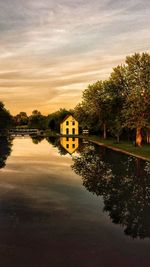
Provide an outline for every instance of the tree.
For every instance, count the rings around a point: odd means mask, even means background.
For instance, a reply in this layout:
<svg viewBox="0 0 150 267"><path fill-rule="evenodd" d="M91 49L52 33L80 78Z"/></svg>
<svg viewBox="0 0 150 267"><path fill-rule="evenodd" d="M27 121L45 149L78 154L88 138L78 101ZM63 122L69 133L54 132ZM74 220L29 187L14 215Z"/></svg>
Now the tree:
<svg viewBox="0 0 150 267"><path fill-rule="evenodd" d="M125 95L124 93L126 89L126 80L125 75L126 71L125 66L117 66L117 67L113 69L113 71L110 76L110 78L109 80L104 82L105 86L110 95L111 101L110 106L111 104L111 111L109 124L110 128L110 132L117 138L117 142L121 141L120 140L120 136L122 132L123 128L123 119L121 114L123 107L123 106L125 99Z"/></svg>
<svg viewBox="0 0 150 267"><path fill-rule="evenodd" d="M26 125L27 127L28 123L28 117L26 113L27 112L21 112L15 116L14 119L16 126L25 126Z"/></svg>
<svg viewBox="0 0 150 267"><path fill-rule="evenodd" d="M60 124L65 117L70 114L72 113L64 108L61 108L61 109L55 112L48 115L47 120L47 127L51 129L53 131L59 132L60 130Z"/></svg>
<svg viewBox="0 0 150 267"><path fill-rule="evenodd" d="M29 118L29 122L28 124L29 128L36 128L42 130L46 129L46 117L42 115L41 114L40 112L36 110L37 111L33 111L31 116Z"/></svg>
<svg viewBox="0 0 150 267"><path fill-rule="evenodd" d="M137 54L132 55L134 56L128 56L126 59L126 73L127 89L125 93L125 102L123 110L123 114L125 121L124 126L128 126L127 127L132 129L136 129L136 144L141 147L142 139L142 129L145 128L149 130L150 128L150 78L149 80L150 74L150 55L146 53L141 54L143 55Z"/></svg>
<svg viewBox="0 0 150 267"><path fill-rule="evenodd" d="M110 105L111 101L110 96L106 89L105 85L106 84L101 81L99 81L91 85L89 85L87 89L84 90L83 95L83 104L85 107L88 113L89 113L94 117L96 116L98 120L99 126L99 128L103 127L103 136L105 140L106 138L106 134L107 126L109 118L110 112Z"/></svg>
<svg viewBox="0 0 150 267"><path fill-rule="evenodd" d="M37 110L33 110L32 113L32 115L41 115L41 112Z"/></svg>
<svg viewBox="0 0 150 267"><path fill-rule="evenodd" d="M0 103L0 131L3 131L11 127L13 123L13 121L12 117L9 112L10 111L6 110L4 105L1 101Z"/></svg>
<svg viewBox="0 0 150 267"><path fill-rule="evenodd" d="M79 103L74 109L73 115L75 118L79 123L79 124L82 129L86 129L90 131L91 133L93 129L96 130L95 127L95 126L97 123L97 118L92 116L91 115L87 110L86 105L85 107L84 103Z"/></svg>

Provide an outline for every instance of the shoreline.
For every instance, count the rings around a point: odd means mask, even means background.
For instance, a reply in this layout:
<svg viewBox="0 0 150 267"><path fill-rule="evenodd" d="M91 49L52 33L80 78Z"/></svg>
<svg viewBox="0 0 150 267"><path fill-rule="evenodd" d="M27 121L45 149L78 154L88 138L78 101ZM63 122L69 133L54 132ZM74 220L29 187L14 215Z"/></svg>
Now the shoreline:
<svg viewBox="0 0 150 267"><path fill-rule="evenodd" d="M93 142L93 143L98 145L101 146L111 149L118 152L124 153L124 154L132 156L143 160L146 161L150 162L150 158L149 158L142 156L138 155L134 153L129 152L120 148L115 147L111 145L108 145L104 143L101 143L101 142L90 139L87 139L91 142Z"/></svg>

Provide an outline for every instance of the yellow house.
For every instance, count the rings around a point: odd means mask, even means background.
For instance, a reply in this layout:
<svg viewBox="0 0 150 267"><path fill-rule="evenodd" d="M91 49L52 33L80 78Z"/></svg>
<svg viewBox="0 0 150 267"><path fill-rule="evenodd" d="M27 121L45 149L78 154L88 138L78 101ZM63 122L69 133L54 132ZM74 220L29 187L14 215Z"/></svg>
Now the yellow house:
<svg viewBox="0 0 150 267"><path fill-rule="evenodd" d="M70 153L68 154L73 154L75 152L79 145L79 138L72 137L74 138L66 137L61 137L60 139L60 143L64 149L68 152Z"/></svg>
<svg viewBox="0 0 150 267"><path fill-rule="evenodd" d="M63 135L78 135L79 133L79 125L78 123L72 115L67 115L61 123L60 126L60 133Z"/></svg>

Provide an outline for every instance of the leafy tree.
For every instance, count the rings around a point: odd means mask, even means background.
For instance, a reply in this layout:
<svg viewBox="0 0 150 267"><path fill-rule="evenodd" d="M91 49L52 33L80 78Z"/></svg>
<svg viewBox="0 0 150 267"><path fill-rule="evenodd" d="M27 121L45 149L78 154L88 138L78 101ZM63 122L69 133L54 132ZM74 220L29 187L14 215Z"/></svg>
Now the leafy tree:
<svg viewBox="0 0 150 267"><path fill-rule="evenodd" d="M109 123L110 131L117 139L117 142L119 142L121 133L122 133L123 127L123 119L121 114L123 107L123 106L125 99L125 95L124 93L126 89L126 80L125 75L126 71L125 66L116 66L118 67L114 68L109 80L104 82L105 86L110 95L111 101L110 105L111 107L111 111Z"/></svg>
<svg viewBox="0 0 150 267"><path fill-rule="evenodd" d="M27 112L21 112L15 116L14 117L15 125L18 126L23 126L28 125L28 117L26 113Z"/></svg>
<svg viewBox="0 0 150 267"><path fill-rule="evenodd" d="M136 144L141 147L142 139L142 129L145 128L150 129L150 73L150 55L146 53L142 53L144 54L135 54L132 56L128 56L126 59L126 74L127 88L125 94L125 102L123 110L123 114L125 121L124 125L129 128L134 129L136 129Z"/></svg>
<svg viewBox="0 0 150 267"><path fill-rule="evenodd" d="M41 115L41 112L37 110L33 110L32 113L32 115Z"/></svg>
<svg viewBox="0 0 150 267"><path fill-rule="evenodd" d="M97 125L97 118L92 116L91 115L88 111L86 107L83 102L79 104L74 108L74 110L73 115L79 123L79 125L82 129L86 129L90 131L91 133L94 129L96 132L96 128L95 125Z"/></svg>
<svg viewBox="0 0 150 267"><path fill-rule="evenodd" d="M1 101L0 103L0 131L3 131L11 127L13 123L13 121L12 117L9 112L10 111L6 110L4 105Z"/></svg>
<svg viewBox="0 0 150 267"><path fill-rule="evenodd" d="M33 111L31 116L29 118L29 122L28 124L29 128L35 128L43 130L46 129L46 117L42 115L41 114L40 112L36 110L37 111Z"/></svg>
<svg viewBox="0 0 150 267"><path fill-rule="evenodd" d="M84 90L83 95L83 103L87 111L88 112L94 117L96 116L98 120L99 125L99 129L101 129L101 125L103 128L103 135L104 139L106 139L106 135L107 125L109 119L110 111L110 105L111 101L110 96L106 89L105 85L102 81L98 81L92 85L89 85L87 89Z"/></svg>
<svg viewBox="0 0 150 267"><path fill-rule="evenodd" d="M70 114L72 113L64 108L61 108L61 109L53 113L48 115L47 120L47 124L48 128L49 128L53 131L59 132L60 130L60 124L63 119L69 114Z"/></svg>

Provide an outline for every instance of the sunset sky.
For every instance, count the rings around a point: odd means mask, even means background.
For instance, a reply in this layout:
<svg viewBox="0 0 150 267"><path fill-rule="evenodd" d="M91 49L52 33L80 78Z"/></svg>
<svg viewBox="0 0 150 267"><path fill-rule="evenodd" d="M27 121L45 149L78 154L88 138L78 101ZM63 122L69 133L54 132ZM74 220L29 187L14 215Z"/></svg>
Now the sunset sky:
<svg viewBox="0 0 150 267"><path fill-rule="evenodd" d="M29 115L35 108L46 114L55 111L61 107L72 108L81 100L82 92L88 84L108 77L113 67L124 62L125 57L136 52L150 52L150 1L148 0L41 0L0 0L0 100L2 100L13 115L21 111L26 111Z"/></svg>

